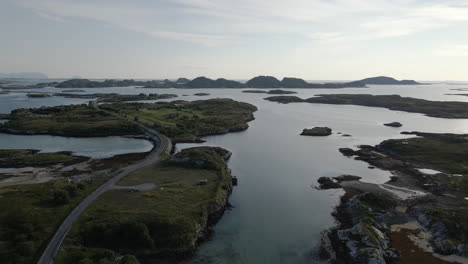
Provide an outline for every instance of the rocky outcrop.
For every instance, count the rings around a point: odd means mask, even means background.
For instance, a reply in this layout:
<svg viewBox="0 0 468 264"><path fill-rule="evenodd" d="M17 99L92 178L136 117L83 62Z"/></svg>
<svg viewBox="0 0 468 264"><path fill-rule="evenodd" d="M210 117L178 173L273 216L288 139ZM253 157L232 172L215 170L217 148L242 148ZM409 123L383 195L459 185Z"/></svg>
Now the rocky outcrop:
<svg viewBox="0 0 468 264"><path fill-rule="evenodd" d="M322 249L328 251L331 263L351 263L374 264L381 264L390 263L398 258L398 254L394 249L390 248L390 241L387 235L390 230L388 223L396 214L393 209L394 203L387 198L369 193L355 194L347 193L342 199L334 214L336 218L340 221L340 225L330 230L326 233L330 243L325 243ZM323 242L328 239L322 239Z"/></svg>
<svg viewBox="0 0 468 264"><path fill-rule="evenodd" d="M309 136L328 136L332 134L332 129L331 129L327 127L313 127L315 128L308 129L304 129L300 135Z"/></svg>
<svg viewBox="0 0 468 264"><path fill-rule="evenodd" d="M397 122L392 122L388 123L384 123L384 126L395 127L402 127L403 125L401 123Z"/></svg>

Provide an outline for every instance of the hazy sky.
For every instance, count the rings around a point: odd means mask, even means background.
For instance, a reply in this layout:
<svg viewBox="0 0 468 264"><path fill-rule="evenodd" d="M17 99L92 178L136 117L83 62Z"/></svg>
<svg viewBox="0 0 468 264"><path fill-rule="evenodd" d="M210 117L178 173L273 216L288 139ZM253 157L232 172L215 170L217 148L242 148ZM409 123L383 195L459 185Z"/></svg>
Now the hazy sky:
<svg viewBox="0 0 468 264"><path fill-rule="evenodd" d="M289 76L320 80L350 80L379 75L390 75L401 79L406 78L422 80L468 80L468 0L239 0L0 0L0 72L40 71L52 77L68 77L75 75L91 78L166 78L206 76L211 78L224 77L244 80L263 73L280 77Z"/></svg>

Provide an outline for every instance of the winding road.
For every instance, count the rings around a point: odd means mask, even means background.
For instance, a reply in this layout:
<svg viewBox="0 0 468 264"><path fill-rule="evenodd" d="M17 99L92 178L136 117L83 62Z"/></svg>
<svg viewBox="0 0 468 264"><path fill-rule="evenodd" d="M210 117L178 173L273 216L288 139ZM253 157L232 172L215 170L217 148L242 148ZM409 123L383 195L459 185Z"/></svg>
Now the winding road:
<svg viewBox="0 0 468 264"><path fill-rule="evenodd" d="M96 110L105 112L113 116L127 121L137 125L144 129L145 133L151 140L155 142L155 146L151 152L146 158L139 162L126 167L120 170L118 174L100 186L76 206L66 218L56 232L39 259L38 264L49 264L53 263L61 244L74 223L87 207L103 193L113 188L118 181L130 173L136 170L154 163L160 159L161 155L166 151L171 149L172 144L170 140L156 131L137 122L120 116L116 114L99 108L98 101L91 101L91 104Z"/></svg>

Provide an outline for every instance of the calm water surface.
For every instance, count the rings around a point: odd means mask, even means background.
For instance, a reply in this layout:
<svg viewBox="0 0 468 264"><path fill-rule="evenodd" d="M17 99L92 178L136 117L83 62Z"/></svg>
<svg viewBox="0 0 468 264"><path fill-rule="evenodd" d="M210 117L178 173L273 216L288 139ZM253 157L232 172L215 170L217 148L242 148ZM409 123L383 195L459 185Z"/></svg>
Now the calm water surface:
<svg viewBox="0 0 468 264"><path fill-rule="evenodd" d="M234 153L228 165L240 180L230 199L235 208L228 212L216 226L213 239L202 245L192 263L319 263L311 257L312 250L320 243L320 232L334 224L334 219L330 214L342 194L341 190L320 191L313 188L320 176L335 176L346 173L362 176L365 181L381 183L387 181L390 173L376 169L369 169L366 163L347 158L338 152L339 147L355 147L360 144L376 144L388 138L402 138L401 131L468 133L468 120L455 120L427 117L423 115L368 107L310 104L304 103L283 105L263 100L266 94L247 94L238 89L190 89L92 88L84 93L115 92L127 94L144 93L173 93L181 96L176 99L197 100L209 98L230 98L255 104L260 109L255 114L256 120L249 123L250 127L247 131L205 138L205 145L225 147ZM368 88L297 90L299 97L306 98L319 94L331 93L374 94L392 94L440 101L468 101L468 97L445 95L449 93L464 93L449 89L468 88L468 85L435 84L416 86L372 86ZM298 136L304 127L327 126L335 131L353 135L349 138L336 134L327 137L310 137ZM22 95L0 95L1 112L6 112L18 107L9 102L8 98ZM51 98L36 98L37 104L50 105L57 103L83 103ZM400 128L385 127L382 123L400 121L404 126ZM211 95L203 97L192 96L200 91ZM180 144L179 149L193 146L196 144ZM46 88L54 92L58 89Z"/></svg>

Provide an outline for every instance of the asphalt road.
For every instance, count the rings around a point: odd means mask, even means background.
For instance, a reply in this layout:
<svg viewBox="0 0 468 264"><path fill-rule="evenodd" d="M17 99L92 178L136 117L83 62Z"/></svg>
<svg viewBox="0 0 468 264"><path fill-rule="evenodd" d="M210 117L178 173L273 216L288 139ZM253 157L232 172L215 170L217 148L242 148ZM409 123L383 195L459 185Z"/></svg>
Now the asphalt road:
<svg viewBox="0 0 468 264"><path fill-rule="evenodd" d="M146 134L151 140L155 142L155 147L149 155L143 160L137 163L131 165L120 170L118 174L99 187L75 207L71 213L67 216L50 241L38 262L38 264L48 264L53 263L61 244L74 223L87 207L103 193L110 189L121 179L130 173L136 170L154 163L159 160L161 155L166 149L171 150L171 144L170 140L153 129L147 127L139 123L120 116L114 113L100 109L97 101L94 101L90 104L97 110L106 112L114 116L133 123L143 128Z"/></svg>

